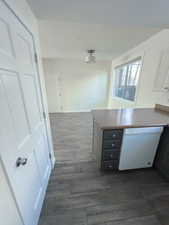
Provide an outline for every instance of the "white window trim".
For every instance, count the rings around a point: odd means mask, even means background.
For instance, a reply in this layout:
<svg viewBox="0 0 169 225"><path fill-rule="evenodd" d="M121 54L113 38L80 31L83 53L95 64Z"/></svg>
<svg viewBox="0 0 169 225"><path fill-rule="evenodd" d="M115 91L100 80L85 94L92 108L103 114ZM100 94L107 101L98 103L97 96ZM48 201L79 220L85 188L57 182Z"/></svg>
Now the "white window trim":
<svg viewBox="0 0 169 225"><path fill-rule="evenodd" d="M123 103L128 103L134 105L135 105L138 99L138 95L140 87L140 81L142 73L144 62L145 53L144 51L139 54L134 55L134 57L128 57L124 56L129 59L125 60L121 63L116 65L117 66L114 66L112 73L112 88L111 92L112 100L113 100ZM137 60L137 59L141 59L141 64L140 73L139 75L138 82L135 95L135 100L133 101L124 99L114 95L115 86L114 88L114 86L116 77L115 79L115 69L119 67L130 63Z"/></svg>

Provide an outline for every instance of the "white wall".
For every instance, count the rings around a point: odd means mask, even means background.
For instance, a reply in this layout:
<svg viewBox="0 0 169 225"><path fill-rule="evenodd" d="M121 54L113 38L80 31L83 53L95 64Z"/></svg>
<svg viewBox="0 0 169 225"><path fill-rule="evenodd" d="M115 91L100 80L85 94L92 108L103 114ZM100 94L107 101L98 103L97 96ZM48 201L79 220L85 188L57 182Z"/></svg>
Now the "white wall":
<svg viewBox="0 0 169 225"><path fill-rule="evenodd" d="M163 30L146 41L129 51L122 55L112 62L112 70L111 81L109 87L109 93L108 108L116 108L137 107L153 107L157 103L169 105L169 94L164 91L154 91L154 84L160 60L161 51L169 48L169 30ZM139 83L137 91L136 101L133 103L129 101L121 100L112 96L112 88L114 75L113 72L115 67L119 65L127 62L138 57L139 56L143 57L142 67L140 75Z"/></svg>
<svg viewBox="0 0 169 225"><path fill-rule="evenodd" d="M104 61L100 61L94 64L87 64L80 60L72 59L44 59L45 78L46 82L47 94L49 109L50 112L56 112L60 111L67 112L71 112L88 111L92 109L99 108L107 108L108 86L108 76L110 68L111 62Z"/></svg>

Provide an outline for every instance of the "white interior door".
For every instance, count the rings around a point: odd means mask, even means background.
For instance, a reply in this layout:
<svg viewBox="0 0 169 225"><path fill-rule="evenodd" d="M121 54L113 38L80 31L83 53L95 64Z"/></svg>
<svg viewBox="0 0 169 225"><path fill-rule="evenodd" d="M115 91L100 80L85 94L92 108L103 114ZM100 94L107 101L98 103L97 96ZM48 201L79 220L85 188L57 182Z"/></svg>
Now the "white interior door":
<svg viewBox="0 0 169 225"><path fill-rule="evenodd" d="M22 219L25 225L33 225L37 223L38 218L40 211L51 168L45 126L43 116L43 111L41 103L39 85L37 77L36 66L34 58L34 51L32 37L29 33L5 5L5 4L0 1L0 102L1 106L0 115L0 144L1 142L0 156L4 165L7 174L22 217Z"/></svg>
<svg viewBox="0 0 169 225"><path fill-rule="evenodd" d="M0 192L0 200L1 198L0 205L0 216L1 220L0 224L7 225L23 225L23 223L20 217L16 206L15 201L13 198L10 188L8 184L8 182L4 173L4 171L2 166L0 163L0 175L1 179Z"/></svg>

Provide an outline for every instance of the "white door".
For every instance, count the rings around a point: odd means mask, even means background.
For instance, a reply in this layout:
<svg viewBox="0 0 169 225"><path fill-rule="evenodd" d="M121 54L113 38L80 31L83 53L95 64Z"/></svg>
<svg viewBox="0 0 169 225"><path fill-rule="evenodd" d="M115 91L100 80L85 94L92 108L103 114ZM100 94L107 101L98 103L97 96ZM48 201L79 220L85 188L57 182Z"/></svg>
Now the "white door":
<svg viewBox="0 0 169 225"><path fill-rule="evenodd" d="M45 127L38 80L36 69L36 64L34 58L34 51L32 37L29 33L6 6L0 0L0 108L0 141L1 145L0 154L3 163L16 199L17 204L23 221L25 225L33 225L37 223L38 218L40 211L51 168Z"/></svg>
<svg viewBox="0 0 169 225"><path fill-rule="evenodd" d="M8 184L8 180L6 178L6 174L5 176L4 171L1 164L0 165L0 175L1 179L0 184L0 216L1 220L0 224L7 225L23 225L23 223L20 217L16 206L15 201L11 192L10 188Z"/></svg>

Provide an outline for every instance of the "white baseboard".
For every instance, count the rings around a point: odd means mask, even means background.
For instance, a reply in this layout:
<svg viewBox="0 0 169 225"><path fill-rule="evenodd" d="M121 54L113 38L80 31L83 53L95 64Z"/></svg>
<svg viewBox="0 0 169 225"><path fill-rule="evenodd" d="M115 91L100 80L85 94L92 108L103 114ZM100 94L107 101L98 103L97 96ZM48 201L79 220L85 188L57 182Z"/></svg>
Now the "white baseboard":
<svg viewBox="0 0 169 225"><path fill-rule="evenodd" d="M63 111L63 113L80 113L87 112L91 112L91 110L82 110L84 111L78 110L80 111L77 110L75 111Z"/></svg>
<svg viewBox="0 0 169 225"><path fill-rule="evenodd" d="M84 111L78 110L80 111L76 110L77 111L73 110L75 111L64 111L60 112L62 111L56 112L48 112L52 114L53 113L80 113L87 112L91 112L91 110L82 110Z"/></svg>
<svg viewBox="0 0 169 225"><path fill-rule="evenodd" d="M84 110L68 110L66 111L67 110L62 111L50 112L48 112L52 114L53 113L77 113L90 112L93 110L101 110L110 109L113 107L105 107L103 108L96 108Z"/></svg>

